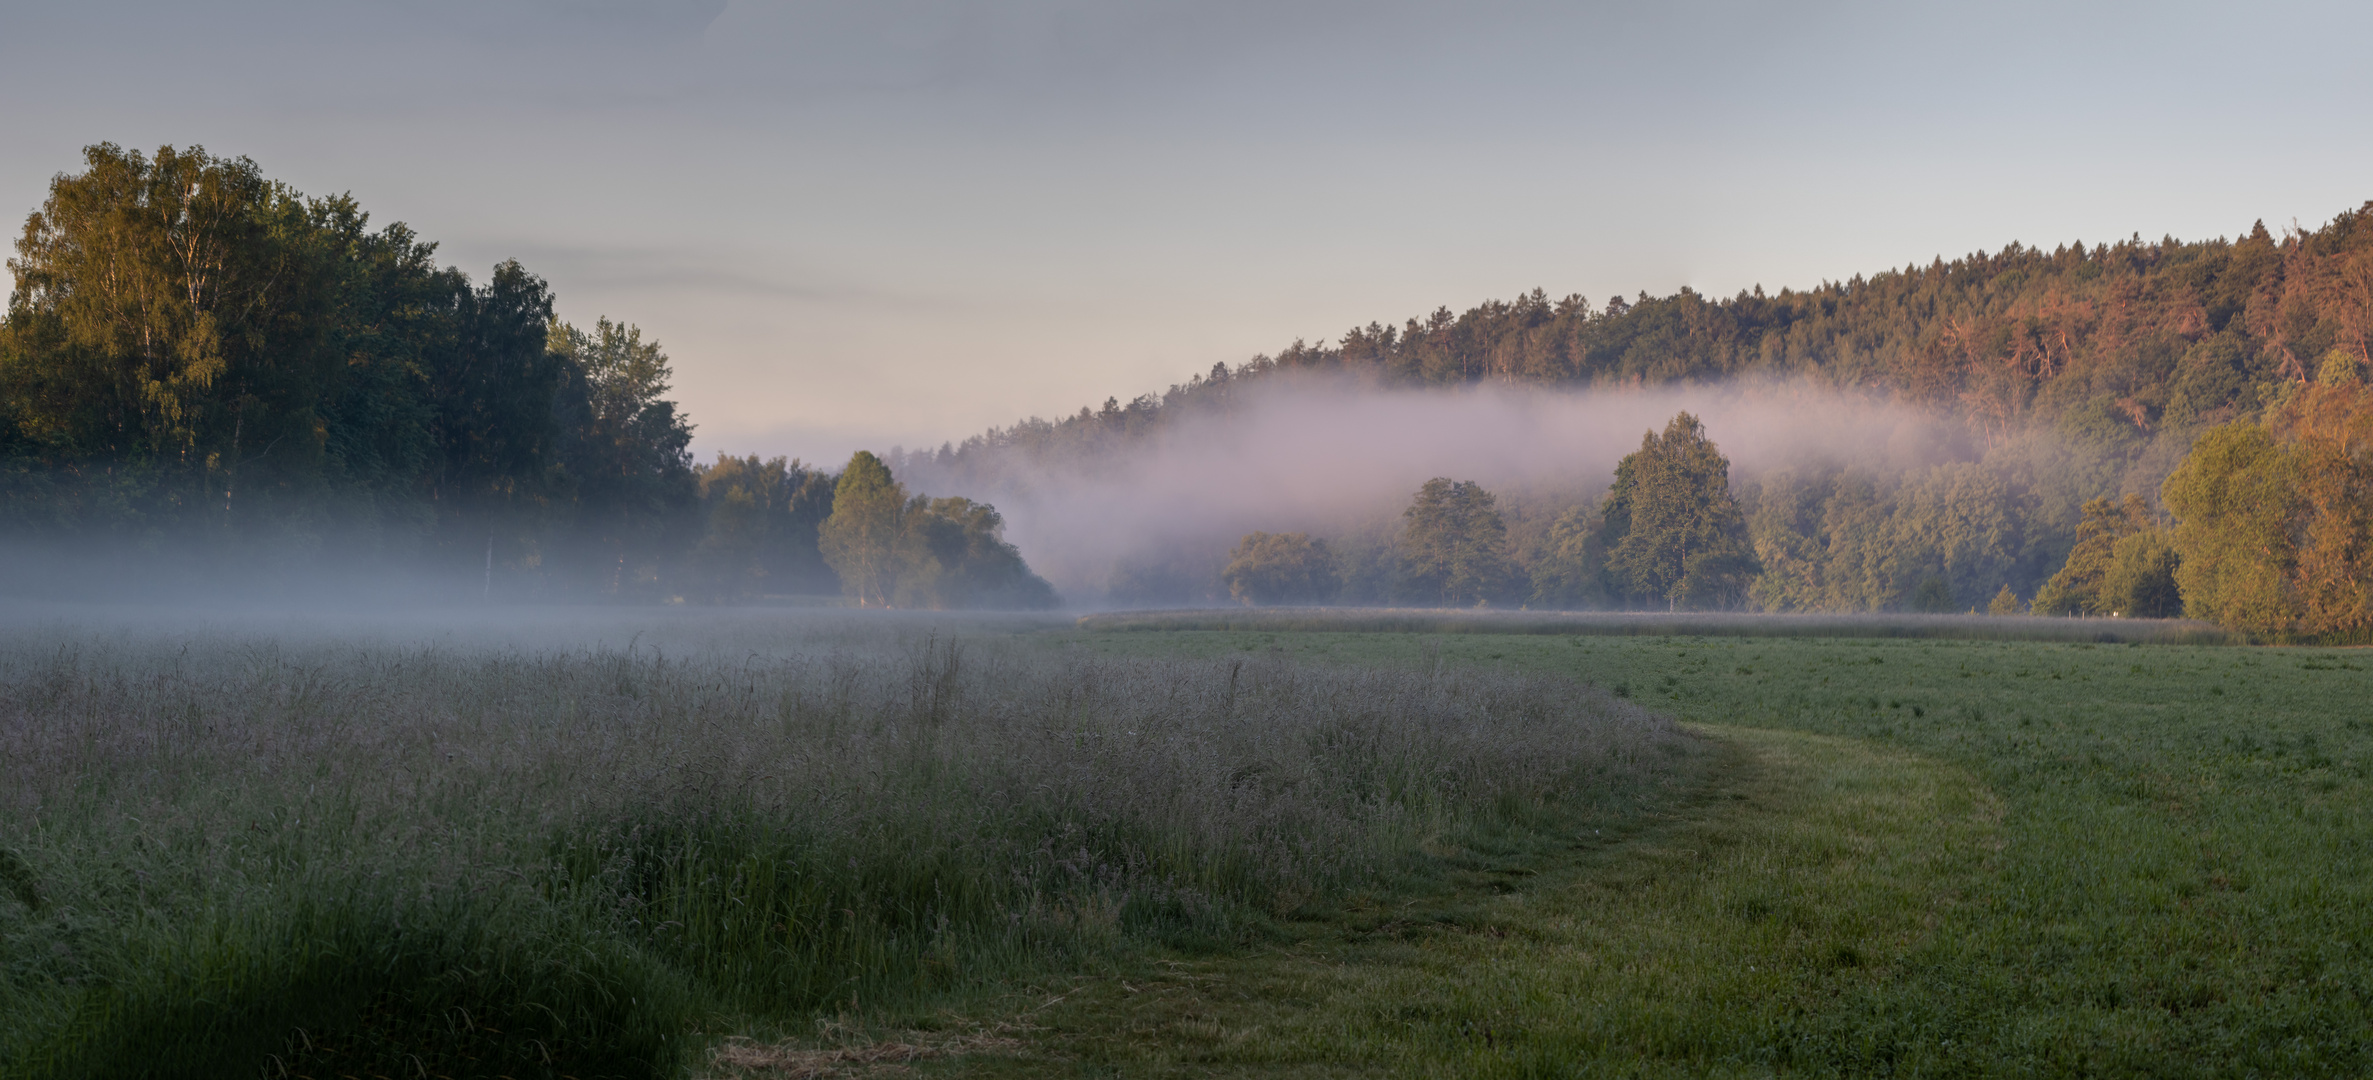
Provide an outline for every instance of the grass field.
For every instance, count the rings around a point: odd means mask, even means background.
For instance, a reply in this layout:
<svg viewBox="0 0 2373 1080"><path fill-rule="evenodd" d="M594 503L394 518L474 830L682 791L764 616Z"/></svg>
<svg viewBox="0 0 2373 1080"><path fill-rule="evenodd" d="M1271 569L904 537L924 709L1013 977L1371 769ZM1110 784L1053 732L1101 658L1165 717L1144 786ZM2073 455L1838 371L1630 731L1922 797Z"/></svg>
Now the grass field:
<svg viewBox="0 0 2373 1080"><path fill-rule="evenodd" d="M421 1002L464 1038L431 1075L468 1075L464 1054L507 1055L508 1075L578 1075L456 1005L552 1011L659 1066L712 1076L1962 1075L2359 1076L2373 1063L2373 656L2348 650L1946 639L1283 630L1085 630L1055 621L742 615L552 616L549 623L225 633L21 626L7 644L0 849L0 1075L111 1075L55 1048L127 1044L208 1016L165 1008L195 986L219 1001L370 957L402 980L337 990L381 1049L435 1044ZM270 1076L322 1032L251 1007ZM815 907L818 935L734 911L769 896ZM341 810L316 790L335 776L357 792ZM1681 721L1683 736L1625 710L1622 700ZM288 1075L337 1075L319 1055ZM803 868L753 890L763 867Z"/></svg>
<svg viewBox="0 0 2373 1080"><path fill-rule="evenodd" d="M1579 851L1503 895L1485 883L1431 898L1420 918L1310 924L1295 947L1147 972L1149 984L1093 979L1040 1016L1039 1059L1119 1065L1127 1073L1679 1074L2358 1076L2373 1072L2373 674L2373 660L2348 651L1950 641L1179 632L1087 634L1091 648L1117 655L1281 654L1328 661L1563 673L1592 679L1691 721L1734 755L1699 797L1616 844Z"/></svg>
<svg viewBox="0 0 2373 1080"><path fill-rule="evenodd" d="M178 627L50 623L0 634L0 1076L663 1076L699 1062L712 1033L777 1026L786 1017L897 1012L1156 948L1209 950L1261 939L1282 922L1401 892L1464 864L1438 846L1523 856L1589 823L1624 821L1692 786L1712 752L1659 716L1566 679L1455 668L1300 664L1275 656L1174 659L1093 655L992 620L964 620L965 639L913 618L577 614L555 623L481 621L462 628L257 619Z"/></svg>

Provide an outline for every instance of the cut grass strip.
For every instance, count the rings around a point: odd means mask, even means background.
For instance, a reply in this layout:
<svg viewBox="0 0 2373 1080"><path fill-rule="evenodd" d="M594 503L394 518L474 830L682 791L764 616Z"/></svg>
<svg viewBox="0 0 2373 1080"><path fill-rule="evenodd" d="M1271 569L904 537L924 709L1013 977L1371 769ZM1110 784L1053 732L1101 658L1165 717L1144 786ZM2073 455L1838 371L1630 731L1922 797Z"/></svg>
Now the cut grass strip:
<svg viewBox="0 0 2373 1080"><path fill-rule="evenodd" d="M1556 864L1526 868L1481 861L1453 889L1302 925L1291 945L1224 957L1175 957L1143 968L1046 986L1007 1006L1037 1028L1022 1047L932 1063L929 1070L976 1075L1276 1076L1755 1075L1792 1071L1868 1073L1908 1064L1856 1032L1869 1011L1837 1008L1841 1002L1887 1003L1886 985L1919 957L1968 897L1998 850L2001 804L1969 773L1933 759L1865 741L1737 728L1701 728L1728 746L1728 759L1699 798L1626 837L1581 837ZM1928 1067L1950 1066L1955 1047L1913 1047Z"/></svg>

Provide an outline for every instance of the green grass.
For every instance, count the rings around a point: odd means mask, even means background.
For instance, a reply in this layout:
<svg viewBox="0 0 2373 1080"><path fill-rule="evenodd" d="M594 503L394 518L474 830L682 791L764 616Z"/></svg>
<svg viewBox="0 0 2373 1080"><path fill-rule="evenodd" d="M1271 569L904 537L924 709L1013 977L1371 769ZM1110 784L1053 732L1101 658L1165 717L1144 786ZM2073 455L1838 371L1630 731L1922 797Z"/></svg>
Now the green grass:
<svg viewBox="0 0 2373 1080"><path fill-rule="evenodd" d="M0 1075L393 1075L864 1075L872 1061L927 1074L1195 1076L1925 1075L2356 1076L2373 1070L2373 655L2349 650L1892 638L1238 630L1095 632L1052 623L748 615L568 615L545 626L480 627L422 646L406 631L26 630L0 645ZM1612 698L1681 718L1697 737L1679 740ZM930 633L952 625L971 641L960 663ZM757 1038L722 1057L704 1046L722 1030Z"/></svg>
<svg viewBox="0 0 2373 1080"><path fill-rule="evenodd" d="M1291 946L1221 958L1184 958L1042 988L1041 1002L971 1017L1026 1018L1039 1029L1016 1048L966 1059L961 1070L1028 1074L1075 1069L1126 1074L1873 1075L2363 1076L2373 1065L2373 657L2346 651L1943 641L1183 632L1082 635L1095 650L1124 655L1282 655L1320 661L1475 667L1584 676L1697 723L1733 755L1694 800L1618 842L1583 841L1522 873L1479 874L1384 921L1354 913L1302 924Z"/></svg>
<svg viewBox="0 0 2373 1080"><path fill-rule="evenodd" d="M1496 609L1275 608L1271 607L1097 613L1078 618L1079 628L1100 631L1148 631L1321 632L1641 636L1999 640L2099 643L2240 644L2246 637L2198 620L2166 619L2000 617L1976 614L1919 614L1897 613L1811 614L1509 611Z"/></svg>
<svg viewBox="0 0 2373 1080"><path fill-rule="evenodd" d="M503 641L385 641L389 627L41 627L0 632L0 1077L431 1076L660 1077L700 1064L712 1034L915 1010L1163 948L1211 950L1271 938L1278 923L1433 882L1448 844L1524 856L1560 830L1625 821L1691 787L1708 747L1663 718L1568 680L1452 669L1299 664L1273 657L1172 660L1097 656L963 620L964 642L909 619L757 615L687 621L588 612L571 628L477 625Z"/></svg>

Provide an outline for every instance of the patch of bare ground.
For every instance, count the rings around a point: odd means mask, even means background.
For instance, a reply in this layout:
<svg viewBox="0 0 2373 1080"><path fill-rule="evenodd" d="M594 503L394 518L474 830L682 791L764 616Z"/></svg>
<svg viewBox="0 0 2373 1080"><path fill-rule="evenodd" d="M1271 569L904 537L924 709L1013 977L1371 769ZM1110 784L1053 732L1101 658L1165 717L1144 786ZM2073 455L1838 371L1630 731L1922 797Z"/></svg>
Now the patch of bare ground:
<svg viewBox="0 0 2373 1080"><path fill-rule="evenodd" d="M963 1033L910 1031L895 1037L825 1046L807 1045L796 1042L760 1043L744 1038L731 1038L713 1050L709 1075L719 1080L825 1080L829 1078L897 1075L908 1072L914 1063L964 1058L975 1055L1009 1053L1023 1048L1019 1037L1032 1030L1026 1024L1003 1023Z"/></svg>

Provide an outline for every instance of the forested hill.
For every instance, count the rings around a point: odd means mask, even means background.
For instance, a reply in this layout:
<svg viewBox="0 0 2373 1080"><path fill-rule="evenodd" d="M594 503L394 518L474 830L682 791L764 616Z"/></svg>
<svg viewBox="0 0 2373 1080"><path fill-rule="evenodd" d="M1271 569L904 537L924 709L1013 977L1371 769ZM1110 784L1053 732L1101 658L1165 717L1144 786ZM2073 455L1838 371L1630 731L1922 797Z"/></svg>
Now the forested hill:
<svg viewBox="0 0 2373 1080"><path fill-rule="evenodd" d="M1330 344L1299 343L1152 393L1053 420L1033 418L936 449L892 454L892 466L922 488L980 491L1023 518L1073 488L1107 499L1134 489L1139 463L1177 456L1230 428L1175 441L1158 437L1197 418L1278 417L1250 406L1270 389L1318 375L1289 408L1322 411L1330 393L1356 404L1365 389L1512 387L1606 391L1719 384L1784 414L1829 389L1851 410L1884 404L1951 448L1943 454L1751 459L1729 477L1757 569L1731 602L1768 610L1962 610L2037 602L2044 610L2143 610L2067 583L2098 578L2103 545L2181 524L2162 490L2204 433L2228 424L2259 427L2287 447L2299 414L2358 415L2373 321L2373 202L2315 230L2273 235L2260 223L2236 239L2008 247L1775 294L1758 288L1721 300L1686 289L1667 297L1551 300L1544 292L1347 331ZM1106 544L1105 566L1068 569L1072 581L1101 581L1115 603L1224 603L1239 590L1222 575L1267 533L1326 535L1335 589L1313 596L1336 603L1439 602L1412 577L1401 506L1377 506L1368 517L1319 520L1303 507L1246 505ZM1504 589L1475 599L1558 607L1683 603L1682 596L1626 586L1607 559L1621 524L1592 493L1616 479L1613 461L1568 461L1562 489L1477 491L1480 547L1505 551ZM2266 566L2261 626L2373 627L2373 576L2362 603L2333 601L2328 616L2298 613L2353 574L2284 553ZM2355 480L2354 435L2281 461L2339 493ZM1445 484L1491 455L1406 426L1391 441L1438 445ZM2316 551L2353 567L2340 548L2304 539L2318 513L2291 508L2282 552ZM2207 521L2231 509L2223 495L2196 497L2193 517ZM2204 591L2183 601L2214 617L2229 604ZM1110 526L1118 511L1089 505L1072 516ZM1638 428L1665 424L1671 406L1636 418ZM1741 433L1711 422L1704 433L1716 444ZM1468 441L1519 437L1511 431L1460 435ZM1424 425L1423 412L1402 412L1393 424Z"/></svg>
<svg viewBox="0 0 2373 1080"><path fill-rule="evenodd" d="M1964 419L1985 436L1995 439L2040 422L2122 426L2129 437L2197 427L2259 407L2275 385L2313 380L2328 358L2365 363L2373 316L2373 202L2314 231L2273 235L2259 222L2237 241L2126 240L2114 244L2008 247L1776 294L1757 289L1719 300L1685 288L1669 297L1552 300L1541 291L1452 313L1447 307L1393 326L1372 322L1319 346L1302 342L1125 403L1116 398L1060 420L1029 419L930 454L934 464L962 468L964 457L1013 450L1036 460L1091 459L1111 445L1160 425L1165 413L1221 406L1242 381L1284 372L1339 372L1387 386L1454 386L1489 382L1598 388L1765 376L1862 389Z"/></svg>

